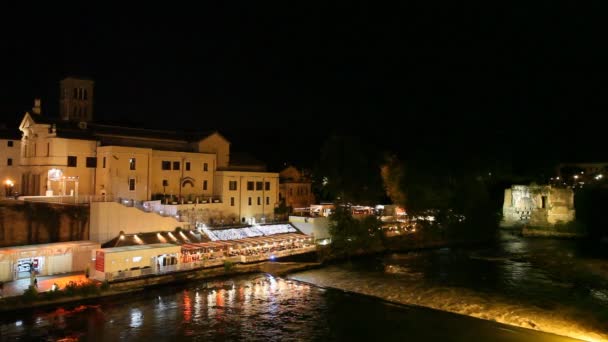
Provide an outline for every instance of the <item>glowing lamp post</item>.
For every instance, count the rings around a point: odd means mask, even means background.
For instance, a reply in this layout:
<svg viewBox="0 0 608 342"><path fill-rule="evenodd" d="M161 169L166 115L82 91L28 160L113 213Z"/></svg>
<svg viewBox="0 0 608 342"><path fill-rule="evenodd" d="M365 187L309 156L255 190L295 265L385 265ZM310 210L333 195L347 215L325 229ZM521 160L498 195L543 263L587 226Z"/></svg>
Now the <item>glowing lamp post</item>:
<svg viewBox="0 0 608 342"><path fill-rule="evenodd" d="M5 182L5 196L8 197L12 195L13 191L14 183L12 180L8 179Z"/></svg>

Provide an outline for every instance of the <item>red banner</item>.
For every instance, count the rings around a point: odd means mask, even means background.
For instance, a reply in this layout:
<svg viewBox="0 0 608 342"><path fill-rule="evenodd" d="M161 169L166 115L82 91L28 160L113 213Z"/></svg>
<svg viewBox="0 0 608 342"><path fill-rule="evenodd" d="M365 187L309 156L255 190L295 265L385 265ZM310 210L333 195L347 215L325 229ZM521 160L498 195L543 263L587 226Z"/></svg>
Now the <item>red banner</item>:
<svg viewBox="0 0 608 342"><path fill-rule="evenodd" d="M105 255L104 251L98 251L100 250L96 251L96 255L95 268L96 270L101 272L105 272L105 258L104 260Z"/></svg>

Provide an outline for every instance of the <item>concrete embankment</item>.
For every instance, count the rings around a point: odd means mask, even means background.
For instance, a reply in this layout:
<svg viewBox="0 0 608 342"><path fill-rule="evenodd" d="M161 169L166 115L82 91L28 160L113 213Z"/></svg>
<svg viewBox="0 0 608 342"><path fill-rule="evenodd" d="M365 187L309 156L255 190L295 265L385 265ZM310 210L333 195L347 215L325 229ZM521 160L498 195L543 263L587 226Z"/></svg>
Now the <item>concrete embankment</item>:
<svg viewBox="0 0 608 342"><path fill-rule="evenodd" d="M262 262L254 264L237 264L228 269L221 267L214 268L179 272L169 274L148 276L132 279L113 282L109 284L109 289L105 290L98 294L94 294L86 296L77 296L63 297L47 300L39 298L27 300L24 296L11 297L0 299L0 312L6 312L26 310L48 307L96 302L108 297L125 295L144 290L148 288L215 278L232 276L251 273L269 273L278 276L283 275L290 272L301 271L318 267L322 264L313 262Z"/></svg>

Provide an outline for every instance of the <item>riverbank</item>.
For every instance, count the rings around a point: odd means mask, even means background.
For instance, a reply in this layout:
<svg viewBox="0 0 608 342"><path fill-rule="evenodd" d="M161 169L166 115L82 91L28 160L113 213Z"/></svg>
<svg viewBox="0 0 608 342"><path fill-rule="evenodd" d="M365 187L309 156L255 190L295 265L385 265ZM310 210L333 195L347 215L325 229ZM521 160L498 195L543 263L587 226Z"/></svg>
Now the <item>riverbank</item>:
<svg viewBox="0 0 608 342"><path fill-rule="evenodd" d="M251 273L268 273L276 276L280 276L292 272L308 270L323 265L315 262L273 262L267 261L254 264L235 264L229 267L220 267L198 270L177 272L169 274L148 276L126 280L117 281L107 284L107 289L101 289L102 284L94 281L100 289L95 293L83 295L63 296L58 298L48 299L44 298L42 293L35 297L30 294L4 298L0 299L0 313L24 311L67 305L75 305L98 302L109 297L126 296L150 288L201 280L216 279Z"/></svg>
<svg viewBox="0 0 608 342"><path fill-rule="evenodd" d="M391 253L404 253L445 248L468 247L473 247L482 245L496 241L501 238L498 236L487 236L476 239L435 239L425 240L410 236L395 236L387 239L383 246L365 250L361 249L347 253L342 253L333 251L330 245L318 247L319 258L321 263L326 264L332 264L337 263L355 258L361 258L385 255Z"/></svg>

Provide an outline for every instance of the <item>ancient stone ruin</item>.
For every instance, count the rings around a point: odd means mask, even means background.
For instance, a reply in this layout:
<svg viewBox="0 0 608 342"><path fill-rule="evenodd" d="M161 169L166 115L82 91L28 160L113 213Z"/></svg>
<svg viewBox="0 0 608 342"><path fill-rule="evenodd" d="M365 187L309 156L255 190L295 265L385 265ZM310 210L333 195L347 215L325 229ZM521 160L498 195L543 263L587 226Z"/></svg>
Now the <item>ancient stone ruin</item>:
<svg viewBox="0 0 608 342"><path fill-rule="evenodd" d="M510 227L526 225L542 227L551 226L559 223L563 224L575 220L574 199L574 194L571 188L556 188L544 185L514 185L510 188L505 190L503 208L503 218L501 222L501 227Z"/></svg>

